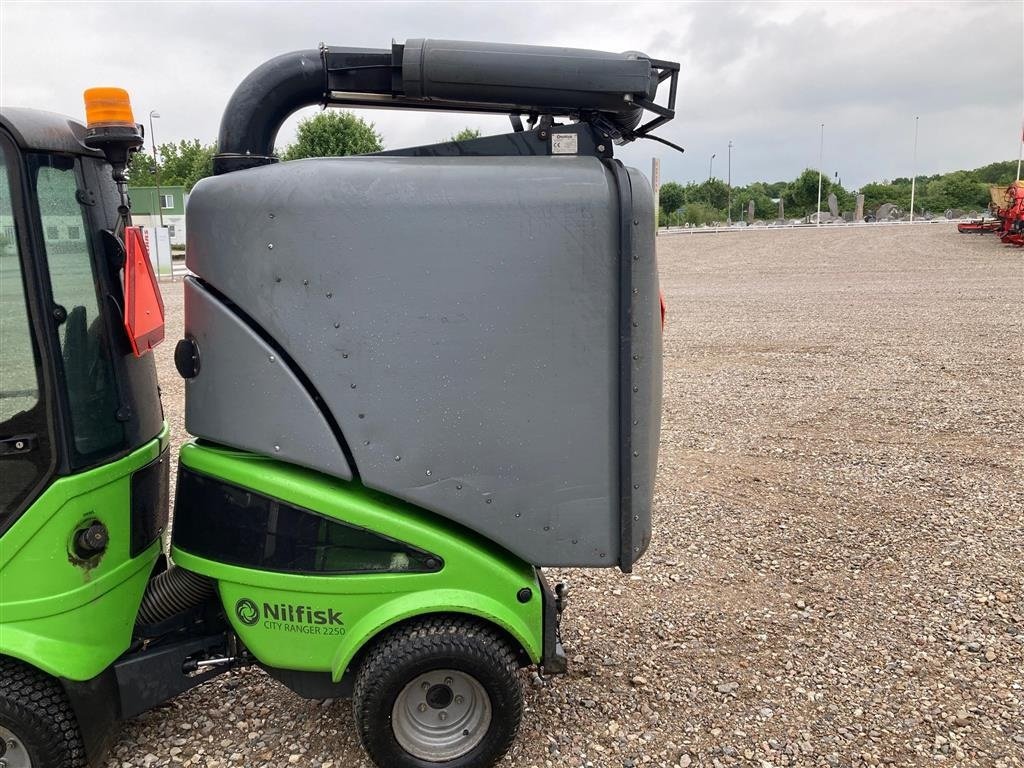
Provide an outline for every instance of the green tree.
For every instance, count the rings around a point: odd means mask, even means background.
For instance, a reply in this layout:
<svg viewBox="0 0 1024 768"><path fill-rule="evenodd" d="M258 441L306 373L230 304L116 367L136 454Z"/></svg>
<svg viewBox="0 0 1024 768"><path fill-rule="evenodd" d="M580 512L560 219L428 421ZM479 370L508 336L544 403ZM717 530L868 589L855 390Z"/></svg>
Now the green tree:
<svg viewBox="0 0 1024 768"><path fill-rule="evenodd" d="M450 138L450 141L457 142L466 141L482 137L482 132L476 128L465 127L459 131Z"/></svg>
<svg viewBox="0 0 1024 768"><path fill-rule="evenodd" d="M300 121L297 132L296 142L280 153L283 160L291 160L313 157L343 156L376 152L383 150L382 137L376 131L373 124L367 122L350 112L339 110L327 110Z"/></svg>
<svg viewBox="0 0 1024 768"><path fill-rule="evenodd" d="M944 175L933 181L928 182L926 191L922 194L920 182L917 190L921 207L933 212L939 213L952 208L968 210L985 208L990 200L987 184L978 180L971 172L959 171ZM915 200L915 208L920 208Z"/></svg>
<svg viewBox="0 0 1024 768"><path fill-rule="evenodd" d="M784 204L789 215L802 213L806 215L817 211L819 175L818 171L808 168L803 171L799 177L787 185L784 195ZM827 176L821 176L821 202L823 210L827 210L827 198L832 184Z"/></svg>
<svg viewBox="0 0 1024 768"><path fill-rule="evenodd" d="M143 151L132 154L125 174L128 185L132 187L152 186L159 181L156 174L157 166L151 154Z"/></svg>
<svg viewBox="0 0 1024 768"><path fill-rule="evenodd" d="M661 185L659 193L659 206L662 212L666 214L670 214L682 208L686 200L686 192L684 187L678 183L669 181Z"/></svg>
<svg viewBox="0 0 1024 768"><path fill-rule="evenodd" d="M732 191L732 216L734 221L746 220L748 202L753 200L755 205L754 217L760 219L775 219L777 215L777 203L773 201L768 191L768 185L761 182L755 182L746 187L734 187Z"/></svg>
<svg viewBox="0 0 1024 768"><path fill-rule="evenodd" d="M729 194L729 188L725 182L717 178L713 178L698 185L688 193L688 202L701 202L719 210L724 210L727 205Z"/></svg>
<svg viewBox="0 0 1024 768"><path fill-rule="evenodd" d="M179 141L177 144L161 144L158 150L161 163L159 176L161 185L182 185L189 192L199 180L213 175L213 158L216 153L215 144L203 144L197 139Z"/></svg>
<svg viewBox="0 0 1024 768"><path fill-rule="evenodd" d="M1000 185L1007 186L1016 178L1016 161L1007 161L1003 162L995 162L977 169L968 173L978 181L991 185Z"/></svg>
<svg viewBox="0 0 1024 768"><path fill-rule="evenodd" d="M855 206L855 195L846 189L839 183L833 183L829 190L836 195L839 212L853 211ZM823 207L828 196L826 194L823 199Z"/></svg>
<svg viewBox="0 0 1024 768"><path fill-rule="evenodd" d="M716 222L722 222L726 221L726 217L725 213L722 209L718 209L703 202L694 202L686 204L684 208L682 218L683 222L694 225L709 224Z"/></svg>
<svg viewBox="0 0 1024 768"><path fill-rule="evenodd" d="M861 187L860 191L865 197L865 211L874 211L881 205L885 203L892 203L902 210L909 210L910 198L910 184L909 179L900 184L888 182L875 182L867 184Z"/></svg>
<svg viewBox="0 0 1024 768"><path fill-rule="evenodd" d="M158 145L157 152L159 163L155 162L151 154L144 152L137 152L132 156L126 174L128 184L133 187L158 185L165 186L182 185L189 192L199 180L213 174L213 157L216 152L215 144L204 144L196 139Z"/></svg>

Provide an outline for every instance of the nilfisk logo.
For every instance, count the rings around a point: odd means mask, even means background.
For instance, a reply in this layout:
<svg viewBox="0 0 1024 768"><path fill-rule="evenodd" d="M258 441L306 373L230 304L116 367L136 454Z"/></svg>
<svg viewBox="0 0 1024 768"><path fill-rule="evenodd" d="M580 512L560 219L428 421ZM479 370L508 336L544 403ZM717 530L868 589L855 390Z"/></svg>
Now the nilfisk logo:
<svg viewBox="0 0 1024 768"><path fill-rule="evenodd" d="M310 606L287 603L262 603L262 608L254 601L248 598L240 598L235 604L235 613L240 622L247 626L254 626L262 620L265 629L304 634L329 635L343 635L345 630L342 612L332 608L324 609L315 609Z"/></svg>
<svg viewBox="0 0 1024 768"><path fill-rule="evenodd" d="M256 604L251 600L247 598L242 598L237 601L235 608L236 615L241 622L248 626L254 626L259 620L259 610Z"/></svg>

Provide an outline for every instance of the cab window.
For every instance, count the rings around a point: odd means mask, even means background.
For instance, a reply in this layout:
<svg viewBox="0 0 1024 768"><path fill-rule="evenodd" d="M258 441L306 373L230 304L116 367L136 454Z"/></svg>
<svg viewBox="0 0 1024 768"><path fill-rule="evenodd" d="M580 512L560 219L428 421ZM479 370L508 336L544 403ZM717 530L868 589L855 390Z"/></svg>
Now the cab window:
<svg viewBox="0 0 1024 768"><path fill-rule="evenodd" d="M72 465L81 467L118 449L124 442L124 427L117 417L119 403L92 251L82 204L78 201L79 173L74 158L58 155L29 155L30 177L34 177L51 290L63 371L62 379L69 405L73 440Z"/></svg>
<svg viewBox="0 0 1024 768"><path fill-rule="evenodd" d="M16 220L13 199L13 183L16 178L16 155L13 147L0 135L0 353L2 357L0 364L0 531L4 530L31 500L49 474L51 467L51 457L47 406L42 394L40 357L33 336L18 238L20 217Z"/></svg>

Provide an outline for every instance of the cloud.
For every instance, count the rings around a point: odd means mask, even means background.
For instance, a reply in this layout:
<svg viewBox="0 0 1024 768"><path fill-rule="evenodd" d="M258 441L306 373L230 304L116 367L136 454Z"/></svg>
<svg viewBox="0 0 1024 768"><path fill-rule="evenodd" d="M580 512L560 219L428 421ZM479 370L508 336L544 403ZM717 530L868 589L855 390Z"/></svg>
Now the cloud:
<svg viewBox="0 0 1024 768"><path fill-rule="evenodd" d="M327 44L385 49L393 39L429 37L575 46L617 51L638 50L683 64L676 119L660 132L688 149L683 156L647 141L621 149L620 156L647 172L652 154L663 158L663 179L704 179L710 155L716 152L715 175L725 176L728 140L733 140L733 181L788 179L817 164L819 125L825 123L825 168L840 173L846 186L911 173L914 115L920 115L919 172L932 173L1015 157L1020 133L1024 71L1020 38L1024 23L1024 7L1019 3L705 3L337 3L325 2L21 3L0 1L0 103L39 107L80 116L82 90L92 85L120 85L130 90L139 120L153 108L162 114L155 127L159 142L194 137L213 141L225 102L241 78L266 59L285 51ZM365 110L360 113L375 123L390 147L442 140L467 124L493 133L508 130L502 117ZM294 136L295 117L285 125L279 140L285 143Z"/></svg>

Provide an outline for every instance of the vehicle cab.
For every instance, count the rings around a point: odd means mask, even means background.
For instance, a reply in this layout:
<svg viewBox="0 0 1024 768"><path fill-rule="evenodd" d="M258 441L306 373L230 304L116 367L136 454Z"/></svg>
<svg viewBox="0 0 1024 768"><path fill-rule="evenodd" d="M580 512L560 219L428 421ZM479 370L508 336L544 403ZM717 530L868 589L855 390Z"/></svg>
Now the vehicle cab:
<svg viewBox="0 0 1024 768"><path fill-rule="evenodd" d="M19 665L41 671L64 686L80 720L91 721L100 715L84 699L84 688L130 647L138 605L161 551L160 539L167 522L168 443L152 354L137 355L125 326L125 254L122 202L104 154L86 145L86 126L51 112L4 107L0 113L0 456L0 659L5 686ZM86 743L102 737L93 729L83 728Z"/></svg>

